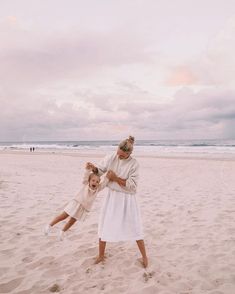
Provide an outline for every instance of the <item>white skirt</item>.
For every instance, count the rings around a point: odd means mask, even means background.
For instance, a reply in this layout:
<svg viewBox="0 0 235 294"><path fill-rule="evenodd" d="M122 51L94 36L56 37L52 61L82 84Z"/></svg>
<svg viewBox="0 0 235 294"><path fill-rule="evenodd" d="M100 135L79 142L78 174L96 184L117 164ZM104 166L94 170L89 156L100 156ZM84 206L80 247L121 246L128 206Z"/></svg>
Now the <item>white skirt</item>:
<svg viewBox="0 0 235 294"><path fill-rule="evenodd" d="M99 222L98 230L98 234L102 241L115 242L131 240L131 241L143 239L143 235L142 224L140 213L137 201L135 195L119 192L109 189L108 193L104 200Z"/></svg>
<svg viewBox="0 0 235 294"><path fill-rule="evenodd" d="M76 218L74 219L84 221L87 215L87 211L85 209L79 202L74 199L72 199L66 206L64 209L65 212L71 217Z"/></svg>

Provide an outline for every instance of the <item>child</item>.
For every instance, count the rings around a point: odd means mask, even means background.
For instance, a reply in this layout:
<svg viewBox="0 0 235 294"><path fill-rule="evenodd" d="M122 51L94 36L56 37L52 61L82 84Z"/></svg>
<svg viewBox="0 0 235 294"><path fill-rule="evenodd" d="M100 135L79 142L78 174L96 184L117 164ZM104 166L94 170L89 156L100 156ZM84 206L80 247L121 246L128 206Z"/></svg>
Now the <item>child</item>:
<svg viewBox="0 0 235 294"><path fill-rule="evenodd" d="M59 236L60 240L63 240L65 232L78 220L84 220L86 215L90 210L95 199L99 191L105 188L108 182L107 175L100 183L100 178L94 169L94 165L88 162L86 165L86 169L83 180L83 185L82 189L78 192L77 196L68 203L61 214L56 217L52 220L50 224L45 227L44 230L45 235L48 235L50 232L52 227L57 223L65 219L69 216L71 217L60 232Z"/></svg>

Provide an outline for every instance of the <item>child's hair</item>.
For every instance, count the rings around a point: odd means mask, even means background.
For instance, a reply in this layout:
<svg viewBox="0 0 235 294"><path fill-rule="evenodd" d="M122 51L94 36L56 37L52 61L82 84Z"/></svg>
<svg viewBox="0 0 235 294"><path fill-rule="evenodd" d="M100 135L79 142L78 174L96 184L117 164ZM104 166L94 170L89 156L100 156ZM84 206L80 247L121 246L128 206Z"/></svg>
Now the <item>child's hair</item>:
<svg viewBox="0 0 235 294"><path fill-rule="evenodd" d="M89 183L91 179L93 176L96 176L100 178L101 177L97 174L99 173L92 172L89 174L88 181Z"/></svg>
<svg viewBox="0 0 235 294"><path fill-rule="evenodd" d="M122 151L127 152L131 152L133 151L133 147L135 140L136 139L132 136L129 136L129 138L124 140L119 143L119 147Z"/></svg>
<svg viewBox="0 0 235 294"><path fill-rule="evenodd" d="M92 170L93 173L97 175L99 174L99 171L97 167L94 167Z"/></svg>

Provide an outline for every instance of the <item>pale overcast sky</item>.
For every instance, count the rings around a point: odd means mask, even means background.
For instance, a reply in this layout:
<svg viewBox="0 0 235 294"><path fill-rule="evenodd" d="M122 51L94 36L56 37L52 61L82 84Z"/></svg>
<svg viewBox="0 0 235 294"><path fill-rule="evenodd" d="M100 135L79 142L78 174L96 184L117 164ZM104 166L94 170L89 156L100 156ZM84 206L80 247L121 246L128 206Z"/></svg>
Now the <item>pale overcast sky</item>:
<svg viewBox="0 0 235 294"><path fill-rule="evenodd" d="M97 1L61 0L0 0L0 101L2 109L0 119L0 141L55 140L74 140L119 139L132 134L138 139L188 139L235 138L235 0L141 0L101 0Z"/></svg>

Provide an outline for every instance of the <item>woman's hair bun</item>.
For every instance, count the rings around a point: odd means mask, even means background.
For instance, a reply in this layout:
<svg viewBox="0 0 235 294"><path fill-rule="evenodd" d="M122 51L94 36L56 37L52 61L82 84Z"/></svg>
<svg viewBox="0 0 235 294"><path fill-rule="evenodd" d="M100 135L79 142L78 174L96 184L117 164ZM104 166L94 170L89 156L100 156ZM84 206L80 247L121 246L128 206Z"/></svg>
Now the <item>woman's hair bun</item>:
<svg viewBox="0 0 235 294"><path fill-rule="evenodd" d="M134 144L135 140L136 139L132 136L128 136L130 137L127 139L131 144Z"/></svg>
<svg viewBox="0 0 235 294"><path fill-rule="evenodd" d="M133 148L133 147L135 140L133 136L129 136L129 138L124 140L119 143L119 147L122 151L127 152L132 152Z"/></svg>

